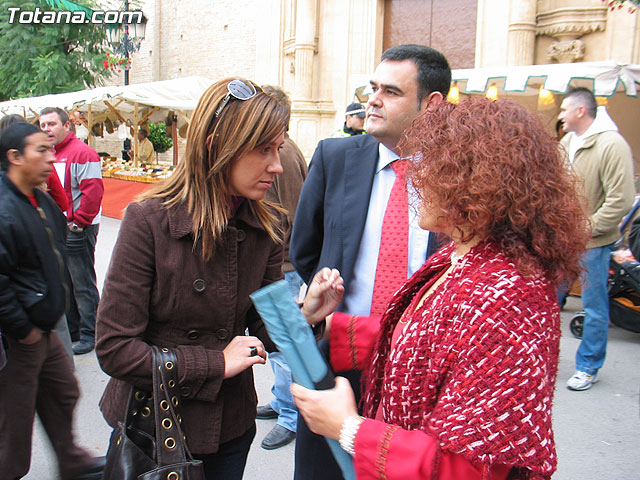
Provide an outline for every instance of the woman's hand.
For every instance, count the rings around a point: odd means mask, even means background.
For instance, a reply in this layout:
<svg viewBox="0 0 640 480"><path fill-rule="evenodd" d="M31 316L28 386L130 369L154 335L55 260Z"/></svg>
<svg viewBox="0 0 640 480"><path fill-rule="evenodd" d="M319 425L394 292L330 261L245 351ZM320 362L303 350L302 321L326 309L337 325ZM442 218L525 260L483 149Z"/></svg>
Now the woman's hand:
<svg viewBox="0 0 640 480"><path fill-rule="evenodd" d="M335 377L336 386L329 390L318 391L305 388L295 383L290 387L298 408L310 429L315 433L338 441L344 420L348 417L358 415L354 394L348 380L342 377Z"/></svg>
<svg viewBox="0 0 640 480"><path fill-rule="evenodd" d="M267 354L263 344L257 337L241 335L234 337L223 351L225 366L224 379L233 377L256 364L266 364Z"/></svg>
<svg viewBox="0 0 640 480"><path fill-rule="evenodd" d="M330 269L326 267L317 272L308 288L302 309L308 323L314 326L323 320L336 309L341 300L344 293L344 281L337 269Z"/></svg>

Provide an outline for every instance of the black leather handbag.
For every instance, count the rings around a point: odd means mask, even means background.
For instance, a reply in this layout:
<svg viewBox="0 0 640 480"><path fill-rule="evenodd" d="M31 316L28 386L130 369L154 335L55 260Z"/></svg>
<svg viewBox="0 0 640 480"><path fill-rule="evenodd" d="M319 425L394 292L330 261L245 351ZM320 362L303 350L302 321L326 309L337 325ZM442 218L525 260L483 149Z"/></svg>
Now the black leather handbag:
<svg viewBox="0 0 640 480"><path fill-rule="evenodd" d="M119 422L111 437L104 473L103 480L204 480L202 461L194 460L188 449L181 427L180 407L177 386L177 370L175 353L166 348L152 346L154 359L153 378L153 392L151 393L132 387L124 422Z"/></svg>

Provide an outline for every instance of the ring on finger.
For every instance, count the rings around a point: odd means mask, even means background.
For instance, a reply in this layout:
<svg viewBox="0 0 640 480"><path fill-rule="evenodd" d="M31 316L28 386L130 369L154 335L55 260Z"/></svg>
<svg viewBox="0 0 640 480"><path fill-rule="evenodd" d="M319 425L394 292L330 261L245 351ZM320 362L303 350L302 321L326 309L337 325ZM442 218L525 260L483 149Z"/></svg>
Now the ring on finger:
<svg viewBox="0 0 640 480"><path fill-rule="evenodd" d="M251 357L256 356L258 355L258 351L257 348L258 347L253 346L249 347L250 352L249 356Z"/></svg>

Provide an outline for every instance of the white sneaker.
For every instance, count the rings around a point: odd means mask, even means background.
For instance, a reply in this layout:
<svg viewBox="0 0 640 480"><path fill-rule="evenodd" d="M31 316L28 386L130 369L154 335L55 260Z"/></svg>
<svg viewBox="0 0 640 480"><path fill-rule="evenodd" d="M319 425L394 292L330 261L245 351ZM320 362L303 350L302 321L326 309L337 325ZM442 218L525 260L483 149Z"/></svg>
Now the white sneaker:
<svg viewBox="0 0 640 480"><path fill-rule="evenodd" d="M598 377L597 373L592 375L582 371L577 370L571 378L567 381L567 387L572 390L580 391L589 389L592 385L598 381Z"/></svg>

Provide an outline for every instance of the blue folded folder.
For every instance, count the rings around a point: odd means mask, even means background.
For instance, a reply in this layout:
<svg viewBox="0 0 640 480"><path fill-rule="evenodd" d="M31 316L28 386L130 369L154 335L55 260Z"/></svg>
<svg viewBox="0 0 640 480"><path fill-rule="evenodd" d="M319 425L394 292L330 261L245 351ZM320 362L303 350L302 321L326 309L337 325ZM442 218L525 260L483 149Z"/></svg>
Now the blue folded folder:
<svg viewBox="0 0 640 480"><path fill-rule="evenodd" d="M307 388L320 390L334 387L334 377L317 347L313 332L292 296L286 281L280 280L249 295L264 322L270 337L284 356L291 370L295 382ZM355 474L352 457L340 447L339 443L332 439L326 439L333 454L343 473L345 480L355 480Z"/></svg>

